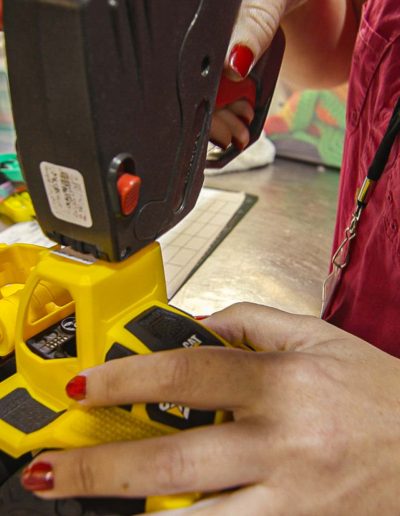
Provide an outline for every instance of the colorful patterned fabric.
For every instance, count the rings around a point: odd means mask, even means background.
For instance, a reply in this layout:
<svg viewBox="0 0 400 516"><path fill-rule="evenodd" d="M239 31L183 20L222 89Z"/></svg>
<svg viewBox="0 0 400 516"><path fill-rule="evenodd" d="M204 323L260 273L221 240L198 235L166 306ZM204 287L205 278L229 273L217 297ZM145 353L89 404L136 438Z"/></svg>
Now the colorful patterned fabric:
<svg viewBox="0 0 400 516"><path fill-rule="evenodd" d="M288 157L339 168L342 161L343 146L345 129L345 110L347 87L345 85L331 90L308 90L293 93L278 113L269 117L265 125L265 132L275 145L279 156Z"/></svg>

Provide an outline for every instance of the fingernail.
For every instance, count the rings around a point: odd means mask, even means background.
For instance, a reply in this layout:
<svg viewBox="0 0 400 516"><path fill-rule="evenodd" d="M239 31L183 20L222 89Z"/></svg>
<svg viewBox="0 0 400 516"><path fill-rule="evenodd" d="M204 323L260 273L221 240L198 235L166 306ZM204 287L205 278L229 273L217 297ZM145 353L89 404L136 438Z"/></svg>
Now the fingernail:
<svg viewBox="0 0 400 516"><path fill-rule="evenodd" d="M239 116L239 118L246 126L250 126L250 125L252 121L253 120L244 116Z"/></svg>
<svg viewBox="0 0 400 516"><path fill-rule="evenodd" d="M85 399L86 395L86 376L82 375L78 375L71 379L66 386L66 392L69 397L77 401Z"/></svg>
<svg viewBox="0 0 400 516"><path fill-rule="evenodd" d="M247 76L254 61L254 55L250 48L244 45L238 44L232 48L229 58L229 65L235 73L236 73L243 79Z"/></svg>
<svg viewBox="0 0 400 516"><path fill-rule="evenodd" d="M194 316L194 319L197 320L203 320L211 316L207 315L200 315L198 316Z"/></svg>
<svg viewBox="0 0 400 516"><path fill-rule="evenodd" d="M246 146L246 145L241 142L237 139L236 138L232 138L232 143L238 150L243 151Z"/></svg>
<svg viewBox="0 0 400 516"><path fill-rule="evenodd" d="M218 140L213 139L209 141L214 145L222 149L223 150L227 150L228 146L229 148L229 143L227 144L222 143L217 141Z"/></svg>
<svg viewBox="0 0 400 516"><path fill-rule="evenodd" d="M39 462L25 468L22 473L21 482L24 488L29 491L44 491L53 489L54 485L54 478L53 469L51 464L43 462Z"/></svg>

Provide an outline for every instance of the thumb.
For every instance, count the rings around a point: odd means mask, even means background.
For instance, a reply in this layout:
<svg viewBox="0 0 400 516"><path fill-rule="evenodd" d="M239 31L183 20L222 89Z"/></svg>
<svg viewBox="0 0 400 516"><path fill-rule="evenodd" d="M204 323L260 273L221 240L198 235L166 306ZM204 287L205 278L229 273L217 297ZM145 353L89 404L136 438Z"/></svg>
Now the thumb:
<svg viewBox="0 0 400 516"><path fill-rule="evenodd" d="M284 15L292 11L301 5L307 2L307 0L242 0L235 26L232 35L225 63L225 73L230 79L238 81L244 79L249 73L253 67L270 45Z"/></svg>
<svg viewBox="0 0 400 516"><path fill-rule="evenodd" d="M336 338L341 330L312 316L291 314L274 308L252 303L237 303L205 319L201 322L236 347L249 346L258 351L274 352L304 350L311 347L320 342Z"/></svg>
<svg viewBox="0 0 400 516"><path fill-rule="evenodd" d="M239 12L232 35L228 51L228 56L225 64L226 74L233 80L241 80L245 78L251 70L254 65L269 46L278 28L286 8L288 0L243 0Z"/></svg>

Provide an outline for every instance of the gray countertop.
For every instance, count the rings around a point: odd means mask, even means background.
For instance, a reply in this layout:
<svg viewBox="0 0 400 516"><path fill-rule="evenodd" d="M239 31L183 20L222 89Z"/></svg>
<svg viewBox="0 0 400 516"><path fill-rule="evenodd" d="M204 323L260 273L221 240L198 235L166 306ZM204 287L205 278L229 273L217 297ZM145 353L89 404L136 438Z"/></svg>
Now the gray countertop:
<svg viewBox="0 0 400 516"><path fill-rule="evenodd" d="M278 160L274 165L250 172L231 173L206 178L206 186L246 192L258 196L258 201L220 245L173 298L172 304L196 315L205 315L238 301L249 301L265 304L296 313L319 314L321 299L321 286L327 271L334 225L339 175L338 171L320 171L317 167L305 165L290 161Z"/></svg>

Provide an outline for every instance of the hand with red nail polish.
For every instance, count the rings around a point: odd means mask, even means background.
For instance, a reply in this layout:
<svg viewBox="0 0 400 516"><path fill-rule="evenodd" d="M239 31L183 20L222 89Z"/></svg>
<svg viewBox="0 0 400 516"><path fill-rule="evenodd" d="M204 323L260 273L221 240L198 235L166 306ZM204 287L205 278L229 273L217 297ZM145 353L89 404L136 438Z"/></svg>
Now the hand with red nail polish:
<svg viewBox="0 0 400 516"><path fill-rule="evenodd" d="M305 2L305 0L243 0L240 8L238 17L234 28L225 62L224 73L231 80L240 81L246 78L258 60L269 46L280 24L282 17L287 13ZM231 144L241 151L247 147L250 139L249 125L254 117L253 107L246 100L240 100L216 111L215 110L211 126L210 141L225 149Z"/></svg>
<svg viewBox="0 0 400 516"><path fill-rule="evenodd" d="M72 497L114 496L128 498L191 492L226 492L197 510L193 508L188 512L204 516L249 515L275 516L280 515L398 515L398 487L400 483L400 412L395 410L400 400L400 365L398 359L388 355L364 341L314 317L296 315L259 305L242 302L212 315L203 323L232 343L233 348L205 347L168 351L113 360L83 372L69 382L66 392L89 407L161 402L165 401L199 410L225 409L232 413L232 420L223 424L199 427L169 435L135 441L115 442L86 448L45 452L34 459L22 475L22 485L39 497L47 499ZM234 348L245 346L253 346L257 352Z"/></svg>

